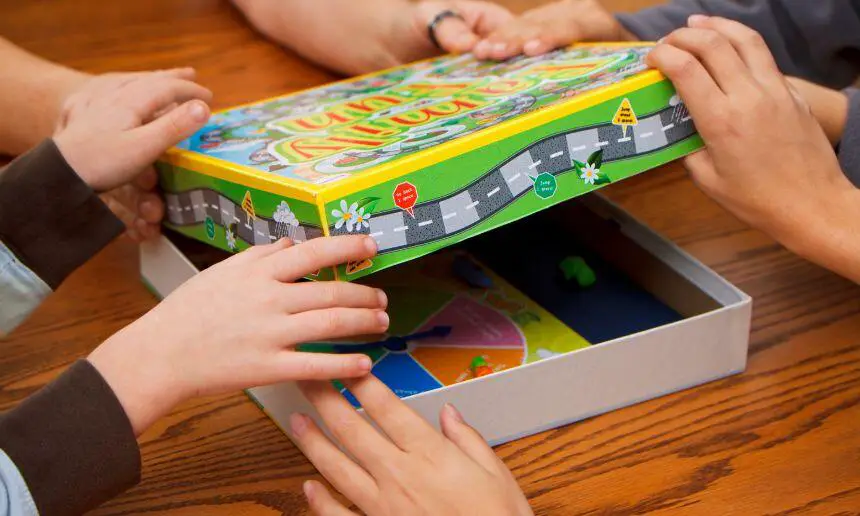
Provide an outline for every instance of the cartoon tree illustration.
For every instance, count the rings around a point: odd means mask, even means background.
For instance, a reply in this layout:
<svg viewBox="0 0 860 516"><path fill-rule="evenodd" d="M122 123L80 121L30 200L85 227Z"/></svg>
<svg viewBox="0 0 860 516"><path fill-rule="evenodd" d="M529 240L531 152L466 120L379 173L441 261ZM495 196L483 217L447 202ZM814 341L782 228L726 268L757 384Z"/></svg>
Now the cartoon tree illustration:
<svg viewBox="0 0 860 516"><path fill-rule="evenodd" d="M281 201L277 207L273 217L276 223L276 237L281 238L286 237L293 238L299 225L299 222L296 216L292 211L286 201Z"/></svg>

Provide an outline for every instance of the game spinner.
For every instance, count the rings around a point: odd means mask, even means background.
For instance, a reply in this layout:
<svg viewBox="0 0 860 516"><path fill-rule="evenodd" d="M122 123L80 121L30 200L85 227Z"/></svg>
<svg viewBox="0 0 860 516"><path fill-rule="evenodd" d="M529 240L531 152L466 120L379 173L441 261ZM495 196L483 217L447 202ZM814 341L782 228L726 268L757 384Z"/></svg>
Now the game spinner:
<svg viewBox="0 0 860 516"><path fill-rule="evenodd" d="M352 280L429 253L688 154L702 146L689 114L666 78L642 63L650 44L573 45L538 57L521 57L502 62L480 62L468 55L440 57L216 113L202 130L169 152L158 165L167 208L166 224L175 231L232 252L287 237L299 243L321 236L364 233L376 239L380 251L374 259L317 272L313 279Z"/></svg>
<svg viewBox="0 0 860 516"><path fill-rule="evenodd" d="M463 250L447 250L380 273L372 278L371 285L384 289L389 299L390 327L385 335L302 345L299 349L303 351L338 353L365 352L373 361L373 373L401 397L407 397L590 346L589 342L552 314ZM457 264L471 263L484 277L485 286L469 285ZM334 383L356 407L359 402L338 382Z"/></svg>

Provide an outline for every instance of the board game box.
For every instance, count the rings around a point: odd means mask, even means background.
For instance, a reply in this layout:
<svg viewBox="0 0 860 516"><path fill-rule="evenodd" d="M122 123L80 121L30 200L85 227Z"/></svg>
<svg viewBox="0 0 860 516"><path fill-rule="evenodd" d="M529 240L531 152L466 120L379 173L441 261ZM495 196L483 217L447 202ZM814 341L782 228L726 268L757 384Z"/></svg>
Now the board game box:
<svg viewBox="0 0 860 516"><path fill-rule="evenodd" d="M321 236L367 233L377 241L380 251L374 259L317 272L313 279L353 280L430 253L683 156L703 146L688 113L669 82L659 72L646 69L643 61L650 44L580 44L536 57L521 57L502 62L479 62L468 56L446 56L218 112L201 131L169 152L158 165L167 208L166 225L175 231L230 252L288 237L299 243Z"/></svg>

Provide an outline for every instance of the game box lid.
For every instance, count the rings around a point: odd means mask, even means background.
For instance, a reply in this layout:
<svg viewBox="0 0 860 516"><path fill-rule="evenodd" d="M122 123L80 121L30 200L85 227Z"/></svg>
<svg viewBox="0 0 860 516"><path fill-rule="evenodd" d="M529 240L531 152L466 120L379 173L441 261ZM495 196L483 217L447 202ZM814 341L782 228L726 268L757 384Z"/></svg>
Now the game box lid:
<svg viewBox="0 0 860 516"><path fill-rule="evenodd" d="M217 112L202 130L166 154L158 166L167 207L166 226L229 252L287 237L299 243L319 236L362 233L371 235L380 244L377 258L318 273L314 278L351 280L426 254L523 217L547 207L665 163L702 147L689 115L665 77L643 65L651 44L579 44L536 57L520 57L502 62L480 62L468 55L431 59Z"/></svg>

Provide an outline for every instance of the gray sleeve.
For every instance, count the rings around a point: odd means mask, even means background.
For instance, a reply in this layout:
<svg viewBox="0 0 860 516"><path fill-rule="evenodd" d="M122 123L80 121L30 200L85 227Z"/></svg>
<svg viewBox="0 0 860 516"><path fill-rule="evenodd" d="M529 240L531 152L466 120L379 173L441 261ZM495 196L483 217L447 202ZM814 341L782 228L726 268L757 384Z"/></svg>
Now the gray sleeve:
<svg viewBox="0 0 860 516"><path fill-rule="evenodd" d="M846 124L842 139L838 145L837 152L841 166L846 175L856 187L860 188L860 90L851 88L844 91L849 97L849 110Z"/></svg>
<svg viewBox="0 0 860 516"><path fill-rule="evenodd" d="M643 40L656 40L685 25L688 17L693 14L720 16L738 21L759 31L767 42L783 73L799 77L834 88L843 88L851 84L860 72L860 0L676 0L667 4L628 14L619 14L618 19L628 30Z"/></svg>
<svg viewBox="0 0 860 516"><path fill-rule="evenodd" d="M0 516L40 516L33 498L22 475L15 465L2 449L0 449Z"/></svg>

